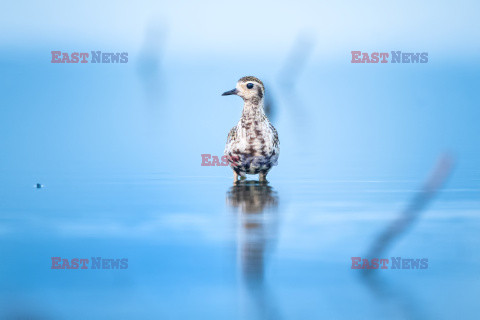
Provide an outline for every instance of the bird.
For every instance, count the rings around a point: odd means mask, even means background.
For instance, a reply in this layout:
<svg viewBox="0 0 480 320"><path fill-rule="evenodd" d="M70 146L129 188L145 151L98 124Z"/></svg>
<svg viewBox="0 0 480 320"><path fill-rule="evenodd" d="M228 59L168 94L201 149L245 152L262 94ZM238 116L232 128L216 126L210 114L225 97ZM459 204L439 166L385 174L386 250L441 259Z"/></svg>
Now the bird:
<svg viewBox="0 0 480 320"><path fill-rule="evenodd" d="M242 114L240 119L236 126L231 129L228 135L224 153L230 166L233 170L234 176L234 184L237 183L239 178L242 180L246 179L246 174L259 174L259 182L267 182L266 177L271 168L277 164L280 152L280 144L277 131L265 114L264 107L265 88L261 80L252 76L247 76L239 79L234 89L223 93L222 96L233 95L240 96L244 102Z"/></svg>

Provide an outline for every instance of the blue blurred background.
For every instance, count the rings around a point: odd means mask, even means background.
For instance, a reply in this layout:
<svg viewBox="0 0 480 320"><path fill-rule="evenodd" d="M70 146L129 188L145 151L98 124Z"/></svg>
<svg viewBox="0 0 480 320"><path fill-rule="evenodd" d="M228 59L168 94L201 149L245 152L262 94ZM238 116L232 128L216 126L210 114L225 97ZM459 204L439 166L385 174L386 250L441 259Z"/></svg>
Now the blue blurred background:
<svg viewBox="0 0 480 320"><path fill-rule="evenodd" d="M354 2L283 1L269 2L101 2L21 1L2 3L0 13L0 233L0 318L89 318L224 319L339 319L372 317L402 319L449 319L460 314L462 319L476 319L479 290L479 195L480 191L479 60L478 1L388 3L380 1ZM230 168L201 166L201 154L222 155L227 134L240 118L242 102L239 97L221 97L221 93L234 87L238 78L248 75L258 76L267 86L270 119L280 133L281 149L279 165L270 172L268 189L252 184L232 189ZM376 295L350 267L350 257L364 255L377 235L397 216L422 184L441 154L450 153L456 163L447 183L415 225L392 245L386 255L431 259L429 270L389 270L379 275L389 292ZM52 256L129 258L128 270L50 270ZM366 52L429 52L427 64L351 64L351 50ZM51 51L70 52L129 52L127 64L52 64ZM36 182L45 186L35 190Z"/></svg>

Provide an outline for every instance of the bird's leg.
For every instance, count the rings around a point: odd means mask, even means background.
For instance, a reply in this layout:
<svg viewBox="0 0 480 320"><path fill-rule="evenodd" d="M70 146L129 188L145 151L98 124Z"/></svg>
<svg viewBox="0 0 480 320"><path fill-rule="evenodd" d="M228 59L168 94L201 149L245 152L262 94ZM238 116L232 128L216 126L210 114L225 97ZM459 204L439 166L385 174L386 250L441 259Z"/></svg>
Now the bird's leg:
<svg viewBox="0 0 480 320"><path fill-rule="evenodd" d="M234 181L234 185L238 180L238 175L234 170L233 174L234 173L233 179Z"/></svg>
<svg viewBox="0 0 480 320"><path fill-rule="evenodd" d="M265 182L267 181L266 179L266 175L268 174L260 172L259 175L259 182Z"/></svg>

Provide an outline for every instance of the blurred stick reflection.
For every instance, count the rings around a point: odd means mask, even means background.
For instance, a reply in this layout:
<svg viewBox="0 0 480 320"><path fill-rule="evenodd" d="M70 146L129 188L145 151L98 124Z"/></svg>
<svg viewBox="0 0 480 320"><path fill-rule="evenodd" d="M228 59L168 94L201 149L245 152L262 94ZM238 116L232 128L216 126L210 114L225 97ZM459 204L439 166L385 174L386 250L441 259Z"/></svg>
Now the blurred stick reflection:
<svg viewBox="0 0 480 320"><path fill-rule="evenodd" d="M420 216L422 212L431 202L434 197L443 185L451 173L453 166L453 160L448 154L444 154L437 163L433 171L422 187L396 219L376 238L371 247L367 256L369 259L384 257L388 248L393 245L394 241L407 231ZM394 314L396 319L424 319L428 318L421 312L421 309L412 294L401 288L397 284L394 288L386 281L379 276L375 269L364 269L362 273L362 278L367 286L374 296L382 301L382 306L390 306L395 310Z"/></svg>
<svg viewBox="0 0 480 320"><path fill-rule="evenodd" d="M432 173L425 183L423 187L413 198L404 210L400 214L397 219L388 226L373 243L369 251L368 257L373 258L382 256L390 245L413 224L414 221L417 220L421 213L431 201L450 174L453 166L453 160L448 154L444 154L439 160Z"/></svg>

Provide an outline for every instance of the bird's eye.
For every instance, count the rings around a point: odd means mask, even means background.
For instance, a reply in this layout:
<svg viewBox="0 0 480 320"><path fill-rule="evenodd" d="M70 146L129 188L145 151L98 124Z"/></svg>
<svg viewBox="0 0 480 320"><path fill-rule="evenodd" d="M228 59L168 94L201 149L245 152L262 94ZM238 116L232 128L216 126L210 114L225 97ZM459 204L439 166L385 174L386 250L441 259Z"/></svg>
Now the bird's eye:
<svg viewBox="0 0 480 320"><path fill-rule="evenodd" d="M254 84L252 83L248 83L247 86L248 89L252 89L254 86Z"/></svg>

